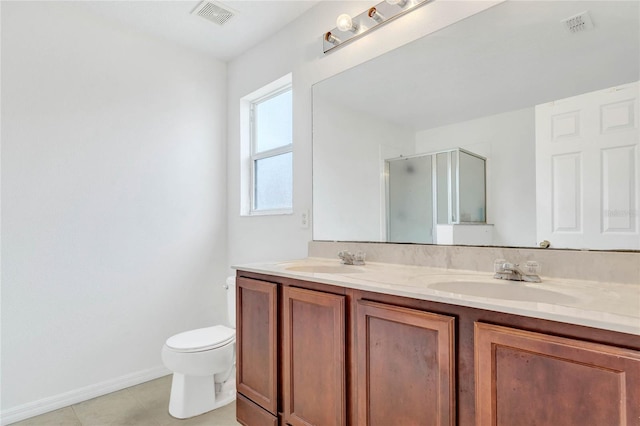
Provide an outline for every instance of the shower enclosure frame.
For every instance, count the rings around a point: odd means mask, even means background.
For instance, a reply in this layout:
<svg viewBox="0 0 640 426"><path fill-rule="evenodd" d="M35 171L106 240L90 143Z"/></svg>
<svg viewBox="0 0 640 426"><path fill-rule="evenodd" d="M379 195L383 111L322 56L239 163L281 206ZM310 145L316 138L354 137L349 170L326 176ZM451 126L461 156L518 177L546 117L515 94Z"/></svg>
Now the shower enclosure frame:
<svg viewBox="0 0 640 426"><path fill-rule="evenodd" d="M447 224L455 225L468 224L487 224L487 158L462 148L452 148L443 150L396 157L384 160L385 200L386 232L386 241L390 242L391 229L390 198L390 162L401 161L421 157L431 156L431 191L432 221L431 225L432 229L432 239L431 244L434 244L435 230L438 224L438 179L437 154L447 154L447 209L448 215ZM484 193L482 195L484 203L483 221L460 221L460 152L468 155L481 160L483 164ZM455 188L455 194L451 191ZM453 159L455 154L455 165Z"/></svg>

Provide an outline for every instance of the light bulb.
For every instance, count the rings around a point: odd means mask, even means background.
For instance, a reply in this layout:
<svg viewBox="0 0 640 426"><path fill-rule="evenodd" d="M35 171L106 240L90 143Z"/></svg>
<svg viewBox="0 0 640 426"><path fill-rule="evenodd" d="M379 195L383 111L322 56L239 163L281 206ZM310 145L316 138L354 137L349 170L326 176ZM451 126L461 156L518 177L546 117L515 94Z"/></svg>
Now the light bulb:
<svg viewBox="0 0 640 426"><path fill-rule="evenodd" d="M388 4L393 5L398 5L399 7L403 7L406 5L407 1L408 0L385 0Z"/></svg>
<svg viewBox="0 0 640 426"><path fill-rule="evenodd" d="M357 28L353 23L352 18L347 14L342 14L338 16L336 20L336 24L337 28L341 31L350 31L355 32Z"/></svg>

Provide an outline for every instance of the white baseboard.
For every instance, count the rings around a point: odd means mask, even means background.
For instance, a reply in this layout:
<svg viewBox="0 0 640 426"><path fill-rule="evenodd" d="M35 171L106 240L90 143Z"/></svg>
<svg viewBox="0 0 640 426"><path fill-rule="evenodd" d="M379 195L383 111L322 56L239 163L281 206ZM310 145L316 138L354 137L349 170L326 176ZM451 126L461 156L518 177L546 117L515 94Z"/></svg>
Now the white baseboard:
<svg viewBox="0 0 640 426"><path fill-rule="evenodd" d="M153 368L129 374L88 386L28 403L15 407L0 411L0 425L4 426L32 417L52 411L129 387L142 383L167 375L172 372L163 366Z"/></svg>

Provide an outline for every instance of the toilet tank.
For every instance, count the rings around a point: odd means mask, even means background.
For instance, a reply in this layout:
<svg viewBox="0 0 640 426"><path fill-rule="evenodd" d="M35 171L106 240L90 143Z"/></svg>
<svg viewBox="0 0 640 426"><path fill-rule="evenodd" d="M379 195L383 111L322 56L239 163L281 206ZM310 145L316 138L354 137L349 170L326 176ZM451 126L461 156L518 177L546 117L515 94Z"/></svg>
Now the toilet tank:
<svg viewBox="0 0 640 426"><path fill-rule="evenodd" d="M230 326L234 328L236 327L236 276L231 276L226 279L227 302L228 314L228 321Z"/></svg>

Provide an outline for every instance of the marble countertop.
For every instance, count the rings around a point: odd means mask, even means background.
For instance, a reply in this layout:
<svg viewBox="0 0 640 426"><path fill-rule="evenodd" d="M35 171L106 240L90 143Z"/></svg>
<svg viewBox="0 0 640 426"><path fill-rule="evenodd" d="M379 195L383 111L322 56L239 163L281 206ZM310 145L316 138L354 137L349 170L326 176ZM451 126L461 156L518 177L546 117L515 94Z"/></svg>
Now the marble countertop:
<svg viewBox="0 0 640 426"><path fill-rule="evenodd" d="M308 258L283 262L260 263L237 265L232 268L244 271L291 278L362 290L508 313L640 335L640 285L561 279L542 276L542 283L527 283L493 279L492 273L395 264L370 262L362 266L342 265L339 260L320 258Z"/></svg>

